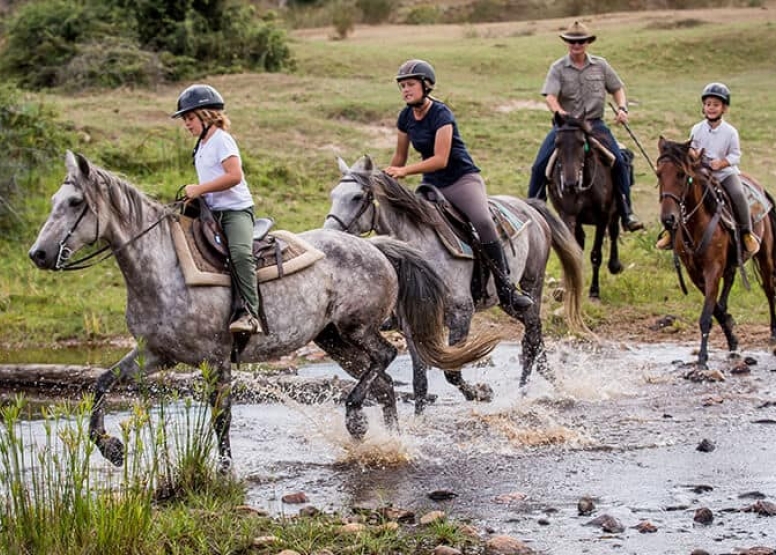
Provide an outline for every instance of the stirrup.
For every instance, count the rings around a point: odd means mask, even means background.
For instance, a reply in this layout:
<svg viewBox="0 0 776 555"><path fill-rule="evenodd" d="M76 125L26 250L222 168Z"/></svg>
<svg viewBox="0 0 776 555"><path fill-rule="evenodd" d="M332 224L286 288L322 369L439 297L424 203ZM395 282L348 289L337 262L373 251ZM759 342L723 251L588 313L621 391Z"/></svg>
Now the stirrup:
<svg viewBox="0 0 776 555"><path fill-rule="evenodd" d="M753 232L748 232L743 234L742 241L745 252L751 256L755 255L760 249L760 240Z"/></svg>
<svg viewBox="0 0 776 555"><path fill-rule="evenodd" d="M672 250L673 246L671 239L671 235L664 229L660 234L656 243L655 248L659 250Z"/></svg>

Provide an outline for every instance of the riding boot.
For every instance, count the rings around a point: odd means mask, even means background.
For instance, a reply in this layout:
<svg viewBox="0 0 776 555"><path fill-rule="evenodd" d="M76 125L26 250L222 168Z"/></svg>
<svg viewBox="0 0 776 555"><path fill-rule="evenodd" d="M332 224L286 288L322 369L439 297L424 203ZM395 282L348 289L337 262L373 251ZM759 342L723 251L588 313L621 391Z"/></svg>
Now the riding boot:
<svg viewBox="0 0 776 555"><path fill-rule="evenodd" d="M633 212L630 200L626 195L621 195L621 200L620 205L622 228L631 232L643 229L644 227L643 223L639 221Z"/></svg>
<svg viewBox="0 0 776 555"><path fill-rule="evenodd" d="M503 248L499 241L487 243L483 243L482 247L485 254L493 263L493 273L500 305L510 314L520 313L534 304L532 299L528 296L519 292L512 283L509 278L509 269Z"/></svg>

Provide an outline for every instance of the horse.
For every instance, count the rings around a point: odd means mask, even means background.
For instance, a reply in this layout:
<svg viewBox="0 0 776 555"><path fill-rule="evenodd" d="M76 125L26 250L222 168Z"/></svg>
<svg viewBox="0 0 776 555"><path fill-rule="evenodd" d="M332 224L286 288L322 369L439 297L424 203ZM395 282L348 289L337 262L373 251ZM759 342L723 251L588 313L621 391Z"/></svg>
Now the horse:
<svg viewBox="0 0 776 555"><path fill-rule="evenodd" d="M179 213L146 196L129 182L69 151L65 154L66 178L52 198L52 209L28 254L37 267L48 270L80 269L91 264L71 259L82 247L104 241L123 275L127 289L126 322L138 345L96 380L89 433L102 455L118 467L124 463L124 447L120 439L107 434L104 424L104 398L113 385L183 363L197 367L207 364L216 374L209 400L218 450L217 463L220 471L228 471L233 462L228 433L231 420L230 384L233 337L228 331L232 293L228 284L188 287L170 230ZM325 255L308 267L261 284L262 304L269 328L266 334L250 335L237 362L257 362L283 356L313 341L358 381L346 398L346 429L356 441L365 436L368 425L361 408L368 392L380 402L387 428L398 429L396 400L391 377L385 372L398 350L380 334L380 327L396 307L409 323L424 362L454 369L488 354L501 338L495 333L484 333L467 343L452 347L446 344L443 317L445 284L419 251L391 237L369 241L331 230L309 230L297 236Z"/></svg>
<svg viewBox="0 0 776 555"><path fill-rule="evenodd" d="M584 251L586 235L583 226L590 225L596 227L590 258L592 269L592 277L588 296L593 299L600 298L599 274L603 258L602 249L607 230L610 239L608 267L610 273L614 275L621 273L624 267L619 259L618 239L620 231L618 219L618 210L611 172L611 164L599 143L593 138L590 124L584 119L556 113L554 119L556 130L555 144L556 150L548 168L549 178L548 195L558 214L575 236L580 248Z"/></svg>
<svg viewBox="0 0 776 555"><path fill-rule="evenodd" d="M731 354L738 349L738 340L733 330L734 321L728 310L728 300L738 266L743 273L742 253L737 238L730 230L735 228L735 221L729 210L729 203L708 169L703 166L703 154L694 152L690 147L691 141L673 142L661 136L658 141L658 156L656 166L659 187L660 219L665 229L671 234L676 266L682 288L686 293L678 258L686 269L691 280L704 296L704 302L699 321L701 339L696 366L702 369L707 369L709 336L713 316L722 328ZM751 177L741 173L742 180L752 185L763 200L766 208L754 222L753 232L761 238L761 249L751 258L769 307L771 343L776 342L776 315L774 311L774 270L776 266L776 243L773 236L776 223L773 198Z"/></svg>
<svg viewBox="0 0 776 555"><path fill-rule="evenodd" d="M474 259L453 255L439 235L445 224L441 219L434 204L410 191L383 171L377 170L369 156L363 156L351 167L338 157L341 179L330 193L331 207L323 228L343 230L356 235L374 233L391 235L415 245L421 250L447 283L450 294L446 304L446 322L449 329L449 344L456 344L467 337L475 310L484 310L497 304L493 279L488 283L488 296L476 303L472 291L472 279L477 273ZM565 225L540 201L525 201L509 196L490 197L510 211L513 217L526 223L518 236L503 241L513 280L534 300L533 306L515 316L525 327L522 343L520 386L526 385L534 365L544 376L549 376L544 346L540 313L546 267L552 246L561 261L565 280L565 315L571 333L589 332L581 316L581 295L583 284L581 251ZM413 365L413 382L416 412L421 413L428 399L426 369L414 351L418 345L418 338L405 333ZM447 381L458 388L467 400L490 400L493 392L486 386L475 387L465 382L459 372L445 371Z"/></svg>

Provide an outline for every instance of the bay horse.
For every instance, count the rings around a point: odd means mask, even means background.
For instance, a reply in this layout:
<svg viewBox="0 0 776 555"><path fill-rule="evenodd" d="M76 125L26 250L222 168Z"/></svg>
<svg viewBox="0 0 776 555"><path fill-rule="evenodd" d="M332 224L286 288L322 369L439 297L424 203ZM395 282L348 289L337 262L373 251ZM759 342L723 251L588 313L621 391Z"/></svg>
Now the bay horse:
<svg viewBox="0 0 776 555"><path fill-rule="evenodd" d="M70 258L85 246L105 241L124 278L127 291L126 322L138 345L96 380L89 432L103 456L119 467L125 461L122 440L107 434L104 424L104 397L112 385L182 363L193 366L207 365L215 371L216 381L210 396L213 428L217 439L219 471L227 471L232 463L229 433L231 418L230 391L232 336L228 331L232 293L225 285L188 286L170 232L178 213L146 196L127 181L69 151L65 161L67 174L59 190L53 195L51 211L28 254L40 269L57 270L87 266ZM397 349L380 334L380 326L397 306L418 340L417 347L425 363L456 369L489 353L500 339L495 333L486 333L454 348L446 344L443 318L445 287L438 274L417 250L390 237L367 241L334 230L310 230L297 236L325 255L309 267L260 284L269 333L250 336L240 356L240 362L257 362L285 355L313 341L358 381L346 399L346 428L356 440L364 437L368 425L361 406L370 390L382 406L386 426L397 429L397 409L392 380L385 370L397 355Z"/></svg>
<svg viewBox="0 0 776 555"><path fill-rule="evenodd" d="M472 292L472 279L476 269L473 259L453 255L440 237L439 228L444 225L434 204L409 190L399 182L375 167L370 156L363 156L351 168L339 157L340 180L330 193L331 207L323 228L343 230L358 236L372 233L391 235L417 246L442 276L448 286L449 296L446 303L446 322L449 329L449 344L456 344L467 337L475 310L484 310L497 304L494 283L490 278L488 297L475 304ZM565 316L570 332L578 334L590 333L581 316L581 296L583 286L581 251L565 225L540 201L525 201L509 196L490 197L505 207L513 216L527 224L515 238L502 239L512 278L534 301L534 305L516 316L526 329L522 341L520 386L525 386L534 366L549 378L540 317L542 294L547 264L552 247L562 263L565 289ZM419 339L405 333L413 365L413 382L416 412L421 412L427 399L426 368L414 351ZM446 380L456 386L468 400L490 400L492 392L486 385L474 386L465 382L459 372L445 371Z"/></svg>
<svg viewBox="0 0 776 555"><path fill-rule="evenodd" d="M728 310L728 299L743 252L730 228L735 226L735 221L720 186L703 165L703 154L694 152L690 147L692 141L674 142L660 136L658 143L659 153L656 166L659 187L660 219L665 229L671 234L674 253L680 259L692 281L705 298L699 321L701 340L697 366L703 369L707 367L709 337L713 316L722 328L730 353L738 349L738 340L733 330L734 321ZM776 315L774 311L776 252L774 237L776 222L773 198L751 177L741 173L742 180L752 185L769 206L767 211L754 218L753 232L761 239L761 248L752 260L769 307L771 343L776 342ZM686 294L680 268L677 261L676 265L682 287Z"/></svg>
<svg viewBox="0 0 776 555"><path fill-rule="evenodd" d="M619 258L618 240L620 229L618 218L618 209L611 172L611 164L593 136L591 126L585 119L556 113L554 119L556 129L555 152L548 168L548 196L559 215L574 235L580 247L584 252L586 235L583 226L588 224L596 229L590 254L592 269L592 278L589 290L589 298L600 299L599 274L603 259L602 248L608 232L609 240L609 257L607 266L611 275L622 273L623 266Z"/></svg>

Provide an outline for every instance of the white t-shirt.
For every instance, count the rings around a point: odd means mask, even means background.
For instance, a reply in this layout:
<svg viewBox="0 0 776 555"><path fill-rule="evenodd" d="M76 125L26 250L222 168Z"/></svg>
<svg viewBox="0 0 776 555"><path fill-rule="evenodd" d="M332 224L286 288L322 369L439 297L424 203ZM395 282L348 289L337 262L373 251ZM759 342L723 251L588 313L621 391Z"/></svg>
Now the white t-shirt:
<svg viewBox="0 0 776 555"><path fill-rule="evenodd" d="M208 140L200 145L195 157L195 166L200 184L204 183L225 175L222 162L232 156L236 156L241 162L239 150L235 141L231 135L218 127ZM226 210L241 210L252 207L254 203L246 182L244 176L240 183L226 190L203 194L205 201L210 208L217 211Z"/></svg>
<svg viewBox="0 0 776 555"><path fill-rule="evenodd" d="M703 120L695 125L691 131L691 147L697 150L704 149L704 157L708 160L727 160L730 165L722 169L713 172L714 177L720 182L730 175L737 175L741 172L738 167L741 155L739 136L736 128L722 120L716 128L712 128L707 120Z"/></svg>

